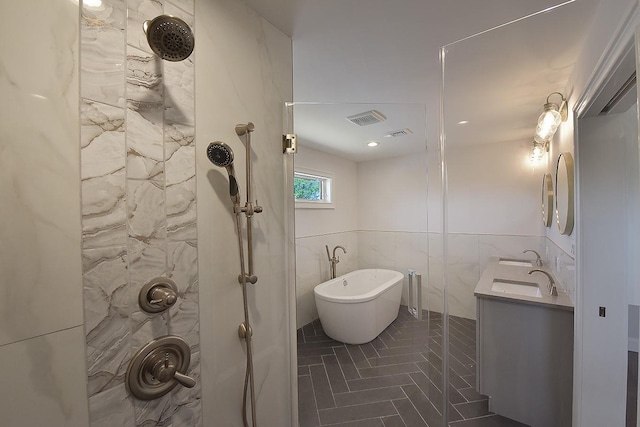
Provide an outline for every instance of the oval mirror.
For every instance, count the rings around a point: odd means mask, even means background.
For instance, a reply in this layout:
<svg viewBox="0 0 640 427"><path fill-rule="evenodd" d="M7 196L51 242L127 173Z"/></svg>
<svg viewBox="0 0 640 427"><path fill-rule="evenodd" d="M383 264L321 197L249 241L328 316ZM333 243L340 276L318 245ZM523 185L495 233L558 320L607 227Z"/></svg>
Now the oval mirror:
<svg viewBox="0 0 640 427"><path fill-rule="evenodd" d="M574 224L574 162L571 154L566 152L559 155L556 167L556 180L555 191L556 219L560 233L564 235L571 235Z"/></svg>
<svg viewBox="0 0 640 427"><path fill-rule="evenodd" d="M543 177L541 193L542 209L542 219L545 227L550 227L552 222L553 198L553 190L552 177L550 173L545 173Z"/></svg>

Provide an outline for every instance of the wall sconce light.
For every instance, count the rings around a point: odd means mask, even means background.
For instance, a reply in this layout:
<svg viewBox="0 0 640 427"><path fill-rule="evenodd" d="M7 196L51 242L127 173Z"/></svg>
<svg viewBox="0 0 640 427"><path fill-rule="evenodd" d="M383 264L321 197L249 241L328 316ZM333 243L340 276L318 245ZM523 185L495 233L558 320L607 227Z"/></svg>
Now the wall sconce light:
<svg viewBox="0 0 640 427"><path fill-rule="evenodd" d="M534 138L537 143L543 144L547 144L552 138L561 122L568 120L567 119L567 104L566 100L562 94L558 92L554 92L547 97L547 101L543 107L544 111L539 117ZM550 102L549 98L555 94L559 95L561 99L560 105Z"/></svg>
<svg viewBox="0 0 640 427"><path fill-rule="evenodd" d="M532 148L529 155L530 161L536 163L542 160L544 156L549 150L549 143L539 143L534 140Z"/></svg>

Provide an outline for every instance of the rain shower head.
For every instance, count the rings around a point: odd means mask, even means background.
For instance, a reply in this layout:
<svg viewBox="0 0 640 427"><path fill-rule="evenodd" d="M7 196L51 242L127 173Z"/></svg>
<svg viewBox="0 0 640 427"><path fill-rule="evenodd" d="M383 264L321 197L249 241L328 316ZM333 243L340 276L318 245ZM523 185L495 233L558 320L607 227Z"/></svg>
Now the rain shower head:
<svg viewBox="0 0 640 427"><path fill-rule="evenodd" d="M223 167L227 170L229 177L229 191L233 204L235 205L240 203L240 199L237 182L233 165L233 160L234 158L233 151L226 143L219 141L209 143L207 150L207 157L215 166Z"/></svg>
<svg viewBox="0 0 640 427"><path fill-rule="evenodd" d="M186 22L179 18L168 15L161 15L151 20L144 21L143 29L147 37L147 40L153 52L162 59L174 62L184 60L190 56L194 48L194 38L192 30Z"/></svg>

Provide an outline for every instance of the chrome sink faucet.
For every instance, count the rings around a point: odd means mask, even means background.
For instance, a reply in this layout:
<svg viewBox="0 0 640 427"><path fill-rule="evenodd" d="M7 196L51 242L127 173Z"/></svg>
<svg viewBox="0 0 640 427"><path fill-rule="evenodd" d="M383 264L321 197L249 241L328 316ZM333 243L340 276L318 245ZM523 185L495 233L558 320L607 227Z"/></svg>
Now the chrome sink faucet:
<svg viewBox="0 0 640 427"><path fill-rule="evenodd" d="M535 254L536 256L536 266L541 267L543 266L543 262L541 257L539 253L537 251L530 249L526 249L528 250L524 250L523 253L531 252Z"/></svg>
<svg viewBox="0 0 640 427"><path fill-rule="evenodd" d="M347 253L345 248L341 246L338 246L334 247L333 252L333 256L330 255L328 245L325 245L326 250L329 262L330 262L331 268L331 279L337 278L336 277L336 264L340 262L340 258L336 256L336 250L341 248L345 255Z"/></svg>
<svg viewBox="0 0 640 427"><path fill-rule="evenodd" d="M553 278L548 272L538 269L534 269L528 272L529 276L530 275L535 272L539 272L545 274L548 278L549 281L547 285L547 288L550 296L558 296L557 289L555 282Z"/></svg>

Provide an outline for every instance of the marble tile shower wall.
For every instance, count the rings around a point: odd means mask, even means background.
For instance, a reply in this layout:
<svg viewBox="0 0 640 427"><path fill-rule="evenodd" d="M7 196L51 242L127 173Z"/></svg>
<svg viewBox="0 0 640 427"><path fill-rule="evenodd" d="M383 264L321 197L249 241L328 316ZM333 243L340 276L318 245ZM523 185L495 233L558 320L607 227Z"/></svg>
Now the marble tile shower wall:
<svg viewBox="0 0 640 427"><path fill-rule="evenodd" d="M186 60L174 63L162 61L153 54L148 45L142 27L144 21L163 14L178 16L194 27L194 0L104 0L99 8L83 4L81 22L81 121L82 245L84 296L90 418L92 427L154 425L201 426L200 385L190 389L178 387L160 399L145 402L129 397L123 380L129 361L138 349L152 339L169 334L180 335L190 344L192 355L189 375L200 378L195 169L194 79L193 55ZM157 276L170 277L177 283L180 297L176 305L162 315L147 315L137 306L137 296L141 286Z"/></svg>

